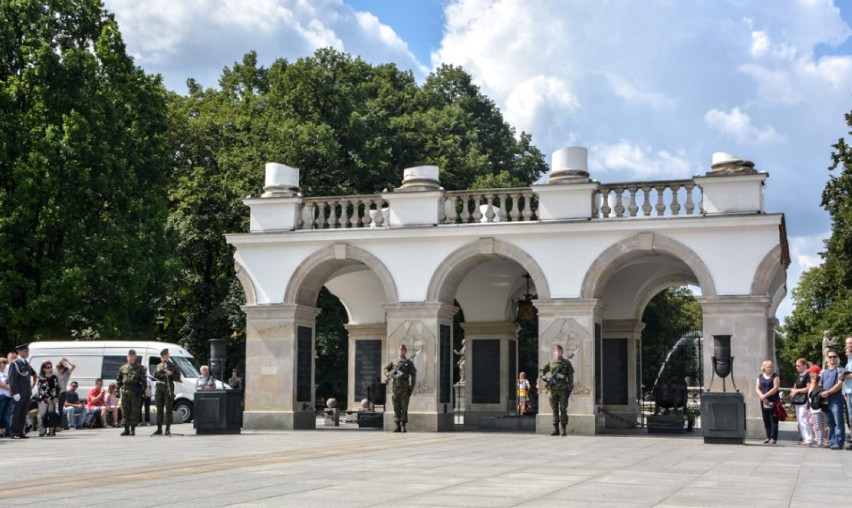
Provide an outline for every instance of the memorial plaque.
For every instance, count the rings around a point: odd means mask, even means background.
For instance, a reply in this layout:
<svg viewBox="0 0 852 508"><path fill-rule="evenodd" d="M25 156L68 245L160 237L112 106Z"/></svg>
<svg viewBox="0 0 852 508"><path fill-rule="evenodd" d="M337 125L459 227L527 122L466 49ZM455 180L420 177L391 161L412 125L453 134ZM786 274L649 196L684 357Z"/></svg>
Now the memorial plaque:
<svg viewBox="0 0 852 508"><path fill-rule="evenodd" d="M508 341L509 355L509 365L508 388L508 392L510 400L517 401L517 381L518 377L517 364L517 342L513 340Z"/></svg>
<svg viewBox="0 0 852 508"><path fill-rule="evenodd" d="M368 398L368 388L374 383L380 382L381 370L381 340L357 340L355 344L355 387L354 394L356 401L366 398Z"/></svg>
<svg viewBox="0 0 852 508"><path fill-rule="evenodd" d="M500 395L499 381L500 377L500 340L493 339L475 340L472 344L472 369L470 382L472 382L472 403L500 403Z"/></svg>
<svg viewBox="0 0 852 508"><path fill-rule="evenodd" d="M297 383L296 390L297 401L311 402L312 398L313 386L312 375L313 361L312 338L312 329L308 327L302 327L298 327L297 342L297 374L296 379Z"/></svg>
<svg viewBox="0 0 852 508"><path fill-rule="evenodd" d="M451 336L451 329L449 325L440 325L440 359L439 357L440 366L439 370L440 374L440 403L449 403L451 394L452 359Z"/></svg>
<svg viewBox="0 0 852 508"><path fill-rule="evenodd" d="M628 343L627 339L607 339L603 341L603 356L602 360L606 370L606 374L603 378L603 404L610 405L628 405Z"/></svg>

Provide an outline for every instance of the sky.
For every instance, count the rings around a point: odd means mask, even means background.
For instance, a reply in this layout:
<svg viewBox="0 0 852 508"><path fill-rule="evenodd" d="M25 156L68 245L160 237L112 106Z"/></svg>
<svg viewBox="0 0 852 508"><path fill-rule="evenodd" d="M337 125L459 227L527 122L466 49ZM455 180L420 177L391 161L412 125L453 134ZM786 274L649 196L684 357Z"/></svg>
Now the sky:
<svg viewBox="0 0 852 508"><path fill-rule="evenodd" d="M413 72L419 82L442 63L462 66L518 132L527 132L546 155L568 145L588 148L590 177L603 183L688 178L709 170L713 152L727 152L755 162L757 170L768 172L765 195L767 213L785 213L792 264L788 270L788 295L776 313L781 320L793 310L789 296L802 271L821 263L819 254L830 231L830 217L818 204L829 173L831 145L849 132L844 115L852 110L852 1L844 0L483 0L104 0L105 7L116 15L130 55L147 72L161 74L168 89L184 94L188 77L207 87L216 87L223 68L231 66L250 50L256 51L261 65L270 65L277 57L292 60L312 55L317 48L332 47L375 64L391 62Z"/></svg>

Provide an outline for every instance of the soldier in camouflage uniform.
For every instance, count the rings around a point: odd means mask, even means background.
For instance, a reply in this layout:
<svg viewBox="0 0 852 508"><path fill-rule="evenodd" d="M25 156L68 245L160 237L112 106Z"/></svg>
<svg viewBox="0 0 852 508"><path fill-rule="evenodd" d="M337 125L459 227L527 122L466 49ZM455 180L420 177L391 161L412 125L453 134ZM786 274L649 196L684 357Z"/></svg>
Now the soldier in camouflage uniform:
<svg viewBox="0 0 852 508"><path fill-rule="evenodd" d="M394 432L407 432L408 406L410 397L412 393L416 380L416 368L410 360L406 358L407 349L405 345L400 345L397 351L398 358L388 363L385 368L385 372L388 379L393 381L392 392L392 400L394 411L394 421L396 425Z"/></svg>
<svg viewBox="0 0 852 508"><path fill-rule="evenodd" d="M168 349L161 350L161 363L157 365L154 376L157 381L155 398L157 422L157 430L151 435L170 435L170 427L172 422L174 401L174 382L180 382L180 373L177 366L170 358ZM164 421L166 426L165 433L163 432L162 428Z"/></svg>
<svg viewBox="0 0 852 508"><path fill-rule="evenodd" d="M539 370L539 382L546 386L548 378L550 382L548 389L550 393L549 398L552 411L553 430L550 435L554 436L559 435L559 426L561 422L561 434L565 437L568 419L567 411L568 401L573 388L573 379L574 369L569 360L563 357L564 351L561 345L556 345L554 351L554 357Z"/></svg>
<svg viewBox="0 0 852 508"><path fill-rule="evenodd" d="M120 391L120 403L124 428L122 436L135 435L135 429L139 422L141 414L141 398L147 385L145 372L143 366L137 362L137 355L134 349L128 351L127 363L120 368L117 376L116 383Z"/></svg>

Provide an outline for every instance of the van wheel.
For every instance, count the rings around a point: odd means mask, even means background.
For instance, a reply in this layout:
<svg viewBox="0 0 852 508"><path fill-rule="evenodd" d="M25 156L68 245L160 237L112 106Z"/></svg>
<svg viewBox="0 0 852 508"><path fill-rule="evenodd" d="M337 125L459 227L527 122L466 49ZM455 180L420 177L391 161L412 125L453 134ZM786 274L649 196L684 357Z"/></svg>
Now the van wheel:
<svg viewBox="0 0 852 508"><path fill-rule="evenodd" d="M185 400L181 400L176 402L173 409L173 419L175 423L188 423L192 421L193 415L193 408L191 403Z"/></svg>

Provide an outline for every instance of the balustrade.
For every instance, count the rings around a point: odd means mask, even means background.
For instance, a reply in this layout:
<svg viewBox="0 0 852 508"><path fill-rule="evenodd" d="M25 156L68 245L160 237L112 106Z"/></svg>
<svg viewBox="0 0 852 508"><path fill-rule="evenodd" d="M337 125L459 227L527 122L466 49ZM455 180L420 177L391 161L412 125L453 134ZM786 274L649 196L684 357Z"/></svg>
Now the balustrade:
<svg viewBox="0 0 852 508"><path fill-rule="evenodd" d="M601 219L630 217L675 216L701 214L701 191L698 187L698 195L694 197L693 190L697 187L693 180L674 180L666 181L601 184L594 197L593 203L592 218Z"/></svg>

